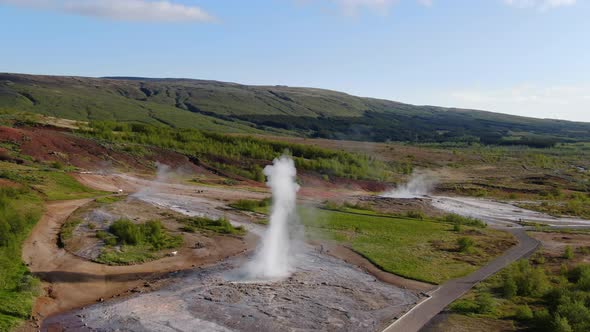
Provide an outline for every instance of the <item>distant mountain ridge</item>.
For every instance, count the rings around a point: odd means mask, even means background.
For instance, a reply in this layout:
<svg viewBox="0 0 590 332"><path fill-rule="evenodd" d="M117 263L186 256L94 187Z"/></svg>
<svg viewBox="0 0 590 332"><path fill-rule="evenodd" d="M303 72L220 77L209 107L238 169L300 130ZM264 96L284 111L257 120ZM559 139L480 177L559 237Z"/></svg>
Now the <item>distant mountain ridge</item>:
<svg viewBox="0 0 590 332"><path fill-rule="evenodd" d="M0 109L14 109L39 113L75 120L133 122L225 132L278 133L305 136L372 141L465 142L477 142L503 144L549 145L559 141L590 141L590 123L530 118L482 111L431 106L416 106L388 100L359 97L331 90L282 86L254 86L208 80L165 78L119 77L92 78L65 76L48 76L0 73Z"/></svg>

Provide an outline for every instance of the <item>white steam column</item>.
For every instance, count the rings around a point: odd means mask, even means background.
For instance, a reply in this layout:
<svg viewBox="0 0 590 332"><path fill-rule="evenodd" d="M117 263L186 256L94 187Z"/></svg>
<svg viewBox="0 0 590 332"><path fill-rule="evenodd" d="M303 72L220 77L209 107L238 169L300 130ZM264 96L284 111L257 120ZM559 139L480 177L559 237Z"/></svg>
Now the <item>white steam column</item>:
<svg viewBox="0 0 590 332"><path fill-rule="evenodd" d="M272 205L269 226L263 238L262 243L249 267L249 274L253 277L259 279L274 279L283 278L289 276L292 271L292 263L290 254L293 248L290 248L291 239L289 232L289 223L293 222L296 218L296 196L300 187L296 182L296 169L293 160L287 156L283 156L274 160L273 165L265 166L264 173L268 179L267 186L271 187L272 197Z"/></svg>

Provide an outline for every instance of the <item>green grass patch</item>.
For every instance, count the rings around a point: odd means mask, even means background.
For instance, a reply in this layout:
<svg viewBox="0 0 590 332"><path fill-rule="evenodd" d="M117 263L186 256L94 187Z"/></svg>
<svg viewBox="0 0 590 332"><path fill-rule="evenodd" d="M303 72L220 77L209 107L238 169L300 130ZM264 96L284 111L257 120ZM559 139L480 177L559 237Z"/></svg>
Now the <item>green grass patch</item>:
<svg viewBox="0 0 590 332"><path fill-rule="evenodd" d="M91 189L81 184L67 173L51 171L43 172L44 171L35 173L40 182L36 185L33 185L35 189L39 190L46 196L47 200L53 201L54 200L65 200L85 198L93 197L99 195L105 194L104 192Z"/></svg>
<svg viewBox="0 0 590 332"><path fill-rule="evenodd" d="M256 200L251 200L241 199L243 200L239 200L234 203L230 204L229 206L236 209L246 211L257 212L262 208L267 208L270 204L270 199Z"/></svg>
<svg viewBox="0 0 590 332"><path fill-rule="evenodd" d="M477 241L472 252L462 254L457 247L457 240L463 236L452 231L452 225L433 221L396 217L371 216L367 215L346 213L338 211L299 209L299 213L307 229L309 234L349 244L356 251L384 270L393 273L413 279L434 283L441 283L447 280L465 275L476 270L480 266L492 258L487 249L488 242L501 239L506 240L505 233L492 230L475 229L471 227L465 227L466 231L474 231L481 240Z"/></svg>
<svg viewBox="0 0 590 332"><path fill-rule="evenodd" d="M213 219L204 217L190 217L180 220L184 224L181 228L181 230L187 232L208 231L220 234L235 235L241 236L246 233L245 229L241 226L235 227L230 223L228 219L222 217L217 219Z"/></svg>
<svg viewBox="0 0 590 332"><path fill-rule="evenodd" d="M57 200L65 200L87 198L107 194L106 192L94 190L85 186L80 183L70 175L63 171L47 168L41 165L34 164L30 166L15 165L14 163L0 162L0 178L9 180L30 188L42 194L46 200L52 201Z"/></svg>
<svg viewBox="0 0 590 332"><path fill-rule="evenodd" d="M29 318L32 308L33 300L39 290L39 281L31 275L21 260L21 250L23 242L41 215L42 203L38 197L25 189L0 188L0 331L8 331L17 326L24 320Z"/></svg>
<svg viewBox="0 0 590 332"><path fill-rule="evenodd" d="M182 236L178 235L171 235L163 226L160 221L154 220L141 224L137 224L125 219L120 219L112 224L109 228L108 232L98 231L97 236L105 242L106 246L96 260L98 262L113 265L122 265L140 263L152 260L158 257L158 252L165 249L172 249L180 247L183 241Z"/></svg>
<svg viewBox="0 0 590 332"><path fill-rule="evenodd" d="M128 196L122 196L118 195L120 196L108 196L100 197L95 200L97 203L104 204L110 204L118 202L126 198Z"/></svg>
<svg viewBox="0 0 590 332"><path fill-rule="evenodd" d="M152 249L149 245L123 245L119 248L108 248L102 251L100 255L94 260L97 262L110 265L129 265L147 262L157 258L160 256L155 255Z"/></svg>

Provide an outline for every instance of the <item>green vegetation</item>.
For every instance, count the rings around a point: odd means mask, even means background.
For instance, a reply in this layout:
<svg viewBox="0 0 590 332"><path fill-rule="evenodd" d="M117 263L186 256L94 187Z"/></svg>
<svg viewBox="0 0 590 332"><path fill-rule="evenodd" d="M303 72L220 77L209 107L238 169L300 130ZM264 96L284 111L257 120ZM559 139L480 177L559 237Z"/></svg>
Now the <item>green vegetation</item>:
<svg viewBox="0 0 590 332"><path fill-rule="evenodd" d="M564 252L564 258L567 259L573 259L574 257L574 252L571 246L566 246Z"/></svg>
<svg viewBox="0 0 590 332"><path fill-rule="evenodd" d="M521 329L539 331L564 331L581 332L590 330L590 304L588 300L590 296L590 265L582 263L570 268L562 265L560 269L556 269L552 266L547 266L543 263L532 263L538 259L531 260L522 260L515 263L481 284L461 299L453 303L449 308L454 312L476 318L485 318L495 320L514 321ZM492 310L483 310L480 299L485 296L491 305Z"/></svg>
<svg viewBox="0 0 590 332"><path fill-rule="evenodd" d="M128 245L136 245L145 244L156 250L166 249L178 247L182 242L182 238L179 236L170 236L165 230L160 221L154 220L141 224L137 224L125 219L121 219L114 222L109 228L109 232L115 236L119 244Z"/></svg>
<svg viewBox="0 0 590 332"><path fill-rule="evenodd" d="M266 199L264 199L259 201L255 200L247 200L243 199L229 205L231 207L240 210L255 212L257 212L261 210L262 209L267 209L270 204L270 198Z"/></svg>
<svg viewBox="0 0 590 332"><path fill-rule="evenodd" d="M38 280L32 276L21 260L22 244L41 215L44 200L58 200L91 197L102 193L83 186L63 170L68 168L60 164L47 165L39 162L34 162L25 156L20 155L17 149L9 144L4 144L12 155L24 161L22 164L4 161L0 161L0 178L3 182L0 188L0 330L4 331L12 329L30 316L33 300L37 293L39 284ZM69 236L77 221L72 221L66 228L65 237ZM25 121L27 117L19 116L20 121Z"/></svg>
<svg viewBox="0 0 590 332"><path fill-rule="evenodd" d="M137 224L125 219L120 219L112 224L109 228L108 233L103 231L98 231L97 236L105 241L106 246L96 260L97 262L109 264L131 264L144 262L156 258L155 252L165 249L171 249L176 248L182 245L182 236L178 235L170 235L165 229L160 221L154 220L141 224ZM116 244L120 248L113 248Z"/></svg>
<svg viewBox="0 0 590 332"><path fill-rule="evenodd" d="M126 196L122 196L120 195L118 196L108 196L100 197L95 200L97 203L104 204L110 204L118 202L126 198Z"/></svg>
<svg viewBox="0 0 590 332"><path fill-rule="evenodd" d="M1 187L0 192L0 313L0 331L6 331L12 329L24 320L29 318L32 307L32 302L38 291L39 281L31 275L21 260L21 250L23 242L34 225L40 217L41 209L41 200L29 190L23 187L19 188Z"/></svg>
<svg viewBox="0 0 590 332"><path fill-rule="evenodd" d="M181 231L190 232L196 232L197 230L204 231L208 231L221 234L234 235L244 235L246 231L242 226L234 227L229 221L229 220L223 217L216 219L212 219L205 217L191 217L189 218L185 218L180 221L185 225L181 227Z"/></svg>
<svg viewBox="0 0 590 332"><path fill-rule="evenodd" d="M585 194L577 192L566 196L560 193L548 194L542 196L543 201L539 204L529 203L523 204L519 204L520 207L531 209L557 216L575 216L583 218L590 219L590 194Z"/></svg>
<svg viewBox="0 0 590 332"><path fill-rule="evenodd" d="M285 153L290 153L295 161L297 168L304 171L309 170L332 176L356 179L364 179L383 180L388 178L387 167L373 158L362 155L324 149L312 146L276 142L250 137L230 136L188 129L175 129L138 124L125 124L110 122L91 122L89 129L81 130L83 134L111 142L128 143L150 145L173 150L191 156L196 161L207 167L212 167L257 181L264 181L262 166Z"/></svg>
<svg viewBox="0 0 590 332"><path fill-rule="evenodd" d="M460 252L467 253L473 252L473 248L475 244L474 240L469 237L462 237L458 239L457 240L457 244Z"/></svg>
<svg viewBox="0 0 590 332"><path fill-rule="evenodd" d="M364 204L360 202L355 203L345 202L341 204L336 203L331 201L327 201L321 208L326 210L337 211L354 214L373 216L392 217L414 219L423 220L428 217L421 211L410 211L403 213L384 213L377 211L372 207L368 204Z"/></svg>
<svg viewBox="0 0 590 332"><path fill-rule="evenodd" d="M26 111L83 121L107 120L122 123L138 123L224 132L260 133L270 131L314 137L376 141L446 142L469 144L474 143L549 147L560 141L589 140L589 124L561 121L536 119L470 110L459 110L428 106L415 106L391 101L357 97L329 90L275 86L248 86L229 83L192 80L165 80L141 78L103 79L36 76L3 73L0 77L0 109Z"/></svg>
<svg viewBox="0 0 590 332"><path fill-rule="evenodd" d="M59 235L58 244L61 248L65 247L65 243L73 237L73 234L77 226L81 224L82 220L78 219L70 219L72 220L67 220L63 225L60 231Z"/></svg>
<svg viewBox="0 0 590 332"><path fill-rule="evenodd" d="M479 228L483 228L488 227L486 223L478 219L470 217L466 217L456 214L446 214L442 219L442 221L452 224L457 225L462 225L475 227Z"/></svg>
<svg viewBox="0 0 590 332"><path fill-rule="evenodd" d="M384 270L413 279L434 283L438 283L470 273L512 244L513 240L510 236L502 232L465 226L466 231L474 231L472 237L479 240L473 244L474 252L464 253L456 251L456 242L462 235L452 231L452 225L444 222L396 217L375 216L326 210L299 209L299 213L307 229L307 233L327 239L348 244L356 251Z"/></svg>
<svg viewBox="0 0 590 332"><path fill-rule="evenodd" d="M38 192L42 193L45 199L50 201L55 200L64 200L93 197L105 193L85 187L68 174L61 171L46 169L33 163L31 166L23 166L5 162L0 162L0 179L6 179L26 186Z"/></svg>

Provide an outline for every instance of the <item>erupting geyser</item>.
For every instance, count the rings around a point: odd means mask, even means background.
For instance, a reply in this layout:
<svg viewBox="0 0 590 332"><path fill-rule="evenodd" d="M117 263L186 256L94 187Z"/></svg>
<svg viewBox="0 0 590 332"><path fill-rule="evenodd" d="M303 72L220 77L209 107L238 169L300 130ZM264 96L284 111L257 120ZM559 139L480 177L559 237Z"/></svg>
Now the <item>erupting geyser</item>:
<svg viewBox="0 0 590 332"><path fill-rule="evenodd" d="M272 203L269 227L264 235L263 240L253 260L248 267L248 273L251 278L262 279L274 279L287 277L292 271L292 261L294 248L291 247L292 238L290 232L290 224L296 220L296 196L300 186L296 182L296 169L293 160L287 156L283 156L274 160L273 165L266 166L263 173L268 177L267 185L271 188L272 196Z"/></svg>

